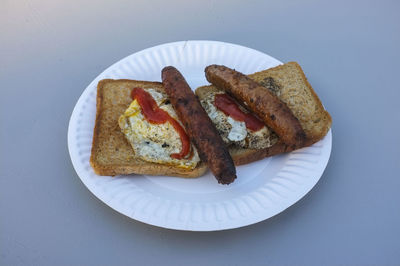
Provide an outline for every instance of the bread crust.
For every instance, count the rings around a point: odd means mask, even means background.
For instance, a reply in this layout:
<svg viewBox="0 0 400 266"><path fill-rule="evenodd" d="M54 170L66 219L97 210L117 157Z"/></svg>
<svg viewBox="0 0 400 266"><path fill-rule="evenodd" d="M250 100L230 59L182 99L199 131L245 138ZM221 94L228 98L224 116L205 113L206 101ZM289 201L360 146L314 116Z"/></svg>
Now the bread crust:
<svg viewBox="0 0 400 266"><path fill-rule="evenodd" d="M96 118L93 136L90 163L96 174L106 176L111 176L129 174L171 176L185 177L188 178L201 176L208 170L204 163L200 162L196 168L191 170L169 165L158 164L144 161L136 157L132 148L118 127L118 118L129 105L131 101L130 96L131 89L135 87L153 88L163 92L162 83L158 82L139 81L124 79L114 80L110 78L99 81L97 88L96 107Z"/></svg>
<svg viewBox="0 0 400 266"><path fill-rule="evenodd" d="M269 157L276 155L293 151L300 148L293 146L287 145L281 141L278 141L277 143L270 147L263 149L258 149L260 150L254 149L232 148L229 150L236 166L243 165L250 163ZM310 146L315 143L310 140L305 140L303 148Z"/></svg>

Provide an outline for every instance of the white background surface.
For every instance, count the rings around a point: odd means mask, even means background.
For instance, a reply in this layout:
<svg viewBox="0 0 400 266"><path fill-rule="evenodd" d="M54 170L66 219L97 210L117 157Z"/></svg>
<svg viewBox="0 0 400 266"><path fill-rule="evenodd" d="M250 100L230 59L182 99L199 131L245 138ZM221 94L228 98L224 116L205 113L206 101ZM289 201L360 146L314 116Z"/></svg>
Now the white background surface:
<svg viewBox="0 0 400 266"><path fill-rule="evenodd" d="M398 87L400 32L399 2L395 1L213 1L153 1L146 3L126 1L83 1L78 4L71 1L6 1L0 1L0 78L2 82L0 104L0 264L9 265L181 265L398 265L400 260L400 192L400 167L399 146L400 117L397 105L400 95ZM255 225L235 230L205 233L181 232L162 229L136 222L110 209L88 192L75 173L68 155L66 132L71 111L83 89L106 67L129 54L157 44L187 39L209 39L236 43L262 51L285 62L294 60L299 62L333 119L333 147L330 161L320 181L306 197L279 215Z"/></svg>

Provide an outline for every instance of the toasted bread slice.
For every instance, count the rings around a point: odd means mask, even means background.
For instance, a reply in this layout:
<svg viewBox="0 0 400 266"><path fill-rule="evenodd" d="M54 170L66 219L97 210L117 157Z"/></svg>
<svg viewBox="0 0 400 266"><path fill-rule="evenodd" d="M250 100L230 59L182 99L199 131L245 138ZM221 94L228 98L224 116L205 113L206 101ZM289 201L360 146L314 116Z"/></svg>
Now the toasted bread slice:
<svg viewBox="0 0 400 266"><path fill-rule="evenodd" d="M295 62L291 62L269 69L249 75L249 77L256 81L276 95L281 100L286 103L293 113L299 120L301 125L307 136L307 139L303 147L309 146L323 138L329 130L332 122L331 117L322 105L320 100L307 80L300 66ZM235 147L230 148L231 155L236 165L246 164L266 157L275 155L280 153L292 151L293 149L279 141L279 142L272 146L264 149L246 149ZM200 99L206 95L208 91L218 89L214 86L210 85L197 88L195 93Z"/></svg>
<svg viewBox="0 0 400 266"><path fill-rule="evenodd" d="M265 87L275 92L278 97L284 102L285 102L299 120L307 136L308 142L314 143L318 141L327 134L331 126L332 120L330 115L324 108L319 98L309 83L302 69L298 63L294 62L290 62L285 64L266 70L249 75L249 77L256 81Z"/></svg>
<svg viewBox="0 0 400 266"><path fill-rule="evenodd" d="M136 157L131 146L118 126L118 119L132 101L130 95L132 88L137 87L148 88L152 88L160 91L164 90L162 83L156 82L139 81L122 79L118 80L105 79L100 81L97 88L97 104L96 119L94 131L90 162L96 174L112 176L123 174L135 174L160 175L186 177L197 177L203 175L207 169L206 165L201 162L192 170L169 165L146 162Z"/></svg>

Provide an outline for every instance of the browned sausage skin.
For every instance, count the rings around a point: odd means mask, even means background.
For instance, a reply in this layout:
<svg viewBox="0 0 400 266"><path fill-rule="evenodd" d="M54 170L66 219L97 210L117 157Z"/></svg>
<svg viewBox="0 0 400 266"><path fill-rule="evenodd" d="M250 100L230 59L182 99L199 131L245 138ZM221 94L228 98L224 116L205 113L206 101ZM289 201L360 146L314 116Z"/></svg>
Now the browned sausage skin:
<svg viewBox="0 0 400 266"><path fill-rule="evenodd" d="M207 80L216 86L226 91L240 101L245 103L250 110L254 113L279 136L283 142L293 148L303 146L306 139L306 135L298 120L284 102L282 102L279 98L250 78L239 72L224 66L218 65L209 65L205 70Z"/></svg>
<svg viewBox="0 0 400 266"><path fill-rule="evenodd" d="M178 70L171 66L167 66L162 71L162 83L179 118L182 122L191 140L198 150L200 158L206 162L211 171L217 179L220 184L230 184L236 179L236 170L232 159L217 130L184 78Z"/></svg>

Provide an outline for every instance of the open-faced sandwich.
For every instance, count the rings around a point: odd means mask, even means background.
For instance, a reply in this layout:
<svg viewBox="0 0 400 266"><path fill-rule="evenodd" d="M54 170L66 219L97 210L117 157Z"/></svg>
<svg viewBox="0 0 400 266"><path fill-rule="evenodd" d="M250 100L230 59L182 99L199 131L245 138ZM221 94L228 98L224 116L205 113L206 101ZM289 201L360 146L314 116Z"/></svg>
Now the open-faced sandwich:
<svg viewBox="0 0 400 266"><path fill-rule="evenodd" d="M246 164L266 157L312 145L322 139L330 129L332 120L329 114L324 108L320 100L307 80L300 66L295 62L291 62L246 76L227 67L213 65L206 68L206 77L213 85L196 88L196 93L205 109L213 121L229 148L236 165ZM260 126L252 128L247 120ZM235 119L235 114L244 118Z"/></svg>
<svg viewBox="0 0 400 266"><path fill-rule="evenodd" d="M97 111L90 162L96 174L103 175L138 174L189 177L201 176L207 169L206 165L200 161L197 150L190 141L166 95L162 83L130 80L113 80L107 79L99 82L97 92ZM143 111L148 109L164 113L167 121L154 123L146 117ZM149 101L143 104L147 109L143 109L137 98L131 99L134 91L136 95L143 94L140 98ZM153 104L150 108L145 104Z"/></svg>

